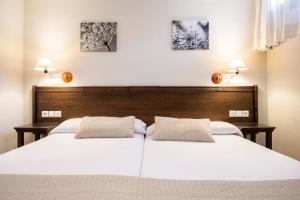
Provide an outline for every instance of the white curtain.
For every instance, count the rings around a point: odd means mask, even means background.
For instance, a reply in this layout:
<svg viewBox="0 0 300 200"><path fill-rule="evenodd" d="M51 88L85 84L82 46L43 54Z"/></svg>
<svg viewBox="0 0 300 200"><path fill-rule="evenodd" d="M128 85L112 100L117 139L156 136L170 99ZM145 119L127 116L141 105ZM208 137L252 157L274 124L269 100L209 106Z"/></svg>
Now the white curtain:
<svg viewBox="0 0 300 200"><path fill-rule="evenodd" d="M256 10L255 29L255 33L254 50L265 51L271 48L273 48L281 44L290 38L300 35L300 0L256 0Z"/></svg>

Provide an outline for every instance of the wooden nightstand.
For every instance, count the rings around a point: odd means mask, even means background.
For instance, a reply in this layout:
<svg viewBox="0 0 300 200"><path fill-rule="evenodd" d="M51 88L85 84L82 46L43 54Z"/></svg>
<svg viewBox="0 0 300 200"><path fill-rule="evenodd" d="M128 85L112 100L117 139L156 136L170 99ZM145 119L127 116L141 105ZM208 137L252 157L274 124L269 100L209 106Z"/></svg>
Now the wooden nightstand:
<svg viewBox="0 0 300 200"><path fill-rule="evenodd" d="M249 134L250 134L251 140L252 142L256 142L256 134L258 134L260 132L265 132L266 136L266 147L270 149L272 149L272 134L274 130L276 127L266 125L257 123L234 123L234 125L235 125L241 130L245 137Z"/></svg>
<svg viewBox="0 0 300 200"><path fill-rule="evenodd" d="M58 125L56 124L28 124L30 125L19 126L14 128L16 131L18 135L18 147L24 146L24 133L26 132L30 132L35 135L35 141L39 140L40 139L40 135L47 136L50 131L55 127Z"/></svg>

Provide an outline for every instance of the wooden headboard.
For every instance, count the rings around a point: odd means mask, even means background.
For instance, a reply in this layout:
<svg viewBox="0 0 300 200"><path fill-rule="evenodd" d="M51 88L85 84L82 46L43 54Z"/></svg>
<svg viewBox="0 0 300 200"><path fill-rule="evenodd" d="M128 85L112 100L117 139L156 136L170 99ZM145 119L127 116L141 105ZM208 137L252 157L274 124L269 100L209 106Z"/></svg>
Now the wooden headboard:
<svg viewBox="0 0 300 200"><path fill-rule="evenodd" d="M257 86L225 87L97 87L45 87L33 86L33 123L57 123L65 120L71 118L87 116L124 116L133 115L143 120L149 124L154 122L154 116L184 117L193 118L209 118L212 120L221 120L231 122L258 122L258 117ZM248 118L229 118L229 110L249 110L250 114ZM62 118L42 118L41 111L62 111Z"/></svg>

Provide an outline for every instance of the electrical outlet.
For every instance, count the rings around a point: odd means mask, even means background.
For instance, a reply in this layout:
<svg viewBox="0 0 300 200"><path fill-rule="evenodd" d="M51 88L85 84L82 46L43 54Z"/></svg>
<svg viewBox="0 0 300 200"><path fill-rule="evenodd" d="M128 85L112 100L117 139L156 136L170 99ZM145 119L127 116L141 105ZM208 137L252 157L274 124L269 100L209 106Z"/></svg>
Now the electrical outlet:
<svg viewBox="0 0 300 200"><path fill-rule="evenodd" d="M249 111L247 110L242 111L243 113L243 117L249 117Z"/></svg>
<svg viewBox="0 0 300 200"><path fill-rule="evenodd" d="M49 111L49 118L54 118L55 116L55 112L53 111Z"/></svg>
<svg viewBox="0 0 300 200"><path fill-rule="evenodd" d="M48 118L49 116L49 112L47 111L42 111L41 114L42 118Z"/></svg>
<svg viewBox="0 0 300 200"><path fill-rule="evenodd" d="M55 118L61 118L62 116L62 112L60 111L55 111L54 116L55 114Z"/></svg>
<svg viewBox="0 0 300 200"><path fill-rule="evenodd" d="M236 117L243 117L243 111L236 111Z"/></svg>
<svg viewBox="0 0 300 200"><path fill-rule="evenodd" d="M229 117L236 117L236 111L232 110L230 110L229 113Z"/></svg>

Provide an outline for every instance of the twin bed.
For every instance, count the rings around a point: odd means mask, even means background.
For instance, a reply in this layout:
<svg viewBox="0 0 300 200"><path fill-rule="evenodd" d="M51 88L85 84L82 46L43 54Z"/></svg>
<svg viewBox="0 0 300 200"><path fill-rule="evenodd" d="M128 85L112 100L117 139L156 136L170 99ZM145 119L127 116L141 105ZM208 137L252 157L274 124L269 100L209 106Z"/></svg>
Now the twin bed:
<svg viewBox="0 0 300 200"><path fill-rule="evenodd" d="M215 143L205 143L173 141L156 141L146 137L144 148L144 153L142 175L144 177L164 179L191 180L229 180L252 181L273 180L300 179L300 162L256 144L239 136L233 135L214 135Z"/></svg>
<svg viewBox="0 0 300 200"><path fill-rule="evenodd" d="M165 199L300 199L300 162L251 142L242 137L238 131L213 131L214 143L179 141L162 141L154 140L150 133L150 128L146 131L135 131L134 138L106 138L76 139L75 135L78 130L80 119L72 119L64 122L43 139L7 153L0 156L0 199ZM257 109L256 101L257 95L256 87L248 88L209 88L210 94L205 88L205 95L209 94L208 104L216 98L228 109L233 109L231 102L239 109L248 109L252 115L247 119L239 119L255 121ZM134 105L128 104L129 100L140 95L141 90L135 88L133 94L128 89L101 88L101 92L94 88L88 88L89 92L84 95L91 99L98 98L94 111L85 108L86 112L97 112L102 115L115 113L123 115L120 111L120 105L116 106L119 111L106 110L99 112L104 106L99 98L104 96L105 103L117 90L118 98L122 99L122 106L127 108ZM40 118L37 113L45 109L46 102L42 99L47 97L50 103L48 109L62 109L57 102L57 92L67 102L76 96L69 89L47 88L34 88L34 121L53 120ZM165 102L161 99L178 94L178 90L170 89L151 89L151 95L147 97L149 101L142 101L141 104L156 110L152 101L153 95L162 100L162 104L172 104L169 97ZM200 110L206 112L206 108L189 106L191 104L180 104L175 111L165 113L177 117L202 117L197 114ZM218 108L211 110L212 115L208 117L226 121L230 121L224 113ZM140 115L140 111L123 109L123 112L135 112L150 125L152 114ZM77 111L70 113L65 107L62 113L66 113L66 118L79 117ZM179 87L179 92L183 92L187 98L195 95L189 87L186 91ZM238 103L240 96L251 104ZM203 89L195 88L202 99ZM162 114L169 108L162 109L158 114ZM196 99L200 106L202 100ZM67 94L71 99L61 94ZM78 87L75 93L79 91Z"/></svg>

